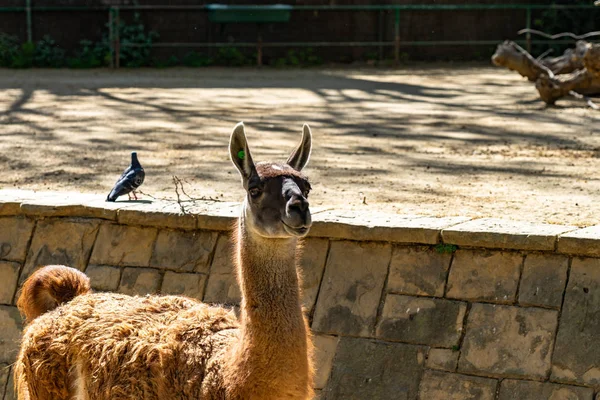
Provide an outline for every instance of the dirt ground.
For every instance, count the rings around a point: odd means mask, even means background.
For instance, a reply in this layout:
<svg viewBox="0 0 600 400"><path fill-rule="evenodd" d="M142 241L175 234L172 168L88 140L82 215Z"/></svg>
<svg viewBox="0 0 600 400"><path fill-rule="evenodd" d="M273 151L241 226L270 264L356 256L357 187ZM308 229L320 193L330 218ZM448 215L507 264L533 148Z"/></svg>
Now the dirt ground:
<svg viewBox="0 0 600 400"><path fill-rule="evenodd" d="M514 73L490 66L417 66L394 70L368 69L308 69L304 70L240 69L97 70L93 71L48 70L0 70L0 188L14 188L94 192L105 197L122 170L129 164L129 152L136 149L147 176L141 191L157 197L174 197L173 174L186 181L186 190L194 197L239 201L243 195L237 173L229 160L227 146L231 130L237 121L245 122L254 160L284 160L300 138L302 123L309 122L313 131L313 153L307 171L314 185L310 205L419 215L490 217L578 225L600 224L600 113L587 108L581 100L563 100L550 109L541 104L532 85Z"/></svg>

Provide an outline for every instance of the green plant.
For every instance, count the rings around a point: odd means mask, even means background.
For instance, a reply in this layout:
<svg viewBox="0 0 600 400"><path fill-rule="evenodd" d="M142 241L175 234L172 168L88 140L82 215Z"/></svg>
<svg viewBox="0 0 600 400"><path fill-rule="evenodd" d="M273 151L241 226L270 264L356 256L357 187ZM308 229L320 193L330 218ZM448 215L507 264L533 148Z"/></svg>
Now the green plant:
<svg viewBox="0 0 600 400"><path fill-rule="evenodd" d="M34 59L35 55L35 44L31 42L27 42L22 44L19 50L13 59L10 67L17 68L29 68L33 66Z"/></svg>
<svg viewBox="0 0 600 400"><path fill-rule="evenodd" d="M214 59L215 65L230 66L241 66L246 65L250 63L249 59L244 55L241 51L234 47L224 47L218 49L217 53Z"/></svg>
<svg viewBox="0 0 600 400"><path fill-rule="evenodd" d="M451 254L455 252L458 248L456 245L439 243L433 248L436 252L441 254L445 253L449 253Z"/></svg>
<svg viewBox="0 0 600 400"><path fill-rule="evenodd" d="M288 51L285 57L280 58L276 59L273 65L277 67L283 67L288 66L293 67L304 66L302 67L319 65L323 63L322 58L315 54L313 48L305 48L307 49L295 50L293 49Z"/></svg>
<svg viewBox="0 0 600 400"><path fill-rule="evenodd" d="M539 16L533 20L533 28L540 30L551 35L563 32L572 32L579 35L592 31L598 30L598 22L600 19L600 7L584 9L562 9L550 8L543 10ZM546 44L533 46L533 53L536 54L546 51L549 47L554 51L552 55L559 55L567 48L574 47L575 41L570 44L552 44L549 46ZM558 0L551 3L561 5L591 5L591 0ZM546 39L541 37L537 37L533 34L532 39Z"/></svg>
<svg viewBox="0 0 600 400"><path fill-rule="evenodd" d="M82 40L80 43L80 47L76 52L75 57L69 58L67 63L70 68L96 68L110 65L110 49L101 42L93 42L89 40Z"/></svg>
<svg viewBox="0 0 600 400"><path fill-rule="evenodd" d="M0 67L12 67L13 62L20 50L19 42L17 37L1 33L0 32Z"/></svg>
<svg viewBox="0 0 600 400"><path fill-rule="evenodd" d="M118 28L119 36L119 40L121 45L119 53L120 65L126 67L137 67L148 66L151 64L150 56L152 44L159 36L157 32L153 31L147 31L141 20L139 13L134 13L132 24L127 23L121 19L118 27L112 27L115 32ZM110 49L110 39L107 32L103 37L102 44L105 48Z"/></svg>
<svg viewBox="0 0 600 400"><path fill-rule="evenodd" d="M198 52L193 52L193 51L186 54L182 59L183 65L190 67L200 67L212 65L213 61L209 56L202 54Z"/></svg>
<svg viewBox="0 0 600 400"><path fill-rule="evenodd" d="M55 41L50 36L46 35L35 46L33 58L33 65L37 67L47 67L56 68L64 66L65 62L65 51L59 47Z"/></svg>

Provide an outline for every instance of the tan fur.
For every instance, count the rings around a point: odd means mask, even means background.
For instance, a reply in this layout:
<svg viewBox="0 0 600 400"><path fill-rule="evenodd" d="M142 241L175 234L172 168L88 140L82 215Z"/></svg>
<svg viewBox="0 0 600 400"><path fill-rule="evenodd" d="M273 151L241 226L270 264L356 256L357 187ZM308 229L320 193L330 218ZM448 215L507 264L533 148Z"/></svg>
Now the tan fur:
<svg viewBox="0 0 600 400"><path fill-rule="evenodd" d="M25 316L29 322L41 315L55 308L60 304L65 303L73 299L75 296L91 292L90 282L88 277L80 271L70 268L65 268L62 266L50 265L38 271L26 280L21 291L17 304L18 308Z"/></svg>
<svg viewBox="0 0 600 400"><path fill-rule="evenodd" d="M25 329L20 352L15 367L15 387L20 400L131 400L202 399L259 400L292 399L303 400L312 398L313 369L311 363L312 346L307 325L301 309L299 282L296 266L297 238L274 239L261 237L246 228L243 211L237 228L235 262L243 298L239 323L232 311L207 305L181 296L155 296L137 297L108 293L89 293L89 280L77 270L59 266L46 267L36 272L25 284L18 305L29 321Z"/></svg>

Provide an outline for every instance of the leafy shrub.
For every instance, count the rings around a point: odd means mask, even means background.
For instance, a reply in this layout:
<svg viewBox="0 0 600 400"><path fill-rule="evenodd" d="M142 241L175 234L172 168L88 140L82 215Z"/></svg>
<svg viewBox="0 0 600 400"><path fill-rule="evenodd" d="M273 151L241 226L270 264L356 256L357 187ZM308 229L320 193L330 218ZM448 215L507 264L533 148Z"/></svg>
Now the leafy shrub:
<svg viewBox="0 0 600 400"><path fill-rule="evenodd" d="M12 67L13 62L20 50L19 42L17 37L8 35L0 32L0 67Z"/></svg>
<svg viewBox="0 0 600 400"><path fill-rule="evenodd" d="M208 56L202 54L198 52L192 52L187 53L184 57L182 61L184 66L193 67L199 67L208 66L212 64L213 60Z"/></svg>
<svg viewBox="0 0 600 400"><path fill-rule="evenodd" d="M218 49L217 54L215 57L214 61L216 65L227 66L241 66L246 65L252 63L241 51L234 47L224 47Z"/></svg>
<svg viewBox="0 0 600 400"><path fill-rule="evenodd" d="M159 36L157 32L153 31L147 31L141 20L139 13L135 13L132 25L121 20L118 28L119 32L119 37L121 45L120 50L120 65L127 67L137 67L148 66L151 64L150 56L152 44ZM106 47L110 49L110 45L108 33L103 36L103 42Z"/></svg>
<svg viewBox="0 0 600 400"><path fill-rule="evenodd" d="M533 28L549 34L555 34L565 32L572 32L579 35L593 31L598 30L598 22L600 19L600 7L584 9L554 9L550 8L543 10L539 16L533 20ZM560 0L552 2L552 4L571 5L591 5L593 2L589 0ZM570 44L553 44L549 46L554 50L553 56L561 54L567 47L574 47L575 41ZM534 53L541 53L548 49L548 44L534 46ZM533 35L533 39L546 39Z"/></svg>
<svg viewBox="0 0 600 400"><path fill-rule="evenodd" d="M10 66L14 68L29 68L33 66L35 54L35 44L31 42L27 42L22 44L19 50L13 58Z"/></svg>
<svg viewBox="0 0 600 400"><path fill-rule="evenodd" d="M50 36L46 35L35 46L34 50L33 63L36 67L45 67L58 68L65 65L65 51L59 47L55 41Z"/></svg>
<svg viewBox="0 0 600 400"><path fill-rule="evenodd" d="M110 65L110 49L101 42L95 43L88 40L82 40L80 43L80 48L76 51L76 55L68 60L68 66L71 68L96 68Z"/></svg>
<svg viewBox="0 0 600 400"><path fill-rule="evenodd" d="M275 60L274 65L277 67L283 67L288 66L292 67L307 66L312 66L321 65L323 62L322 58L315 54L313 48L305 48L307 49L295 50L289 50L285 57Z"/></svg>

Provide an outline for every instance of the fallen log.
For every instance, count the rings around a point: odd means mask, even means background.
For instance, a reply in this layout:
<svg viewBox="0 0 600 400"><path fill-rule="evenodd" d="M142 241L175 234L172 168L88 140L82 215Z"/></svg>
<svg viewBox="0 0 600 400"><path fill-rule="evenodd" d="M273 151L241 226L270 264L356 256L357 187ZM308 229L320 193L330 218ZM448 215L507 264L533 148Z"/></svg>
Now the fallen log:
<svg viewBox="0 0 600 400"><path fill-rule="evenodd" d="M504 67L517 72L522 76L533 82L537 80L540 75L544 73L548 74L549 69L535 59L528 53L515 43L511 41L507 40L498 45L496 51L492 57L492 61L495 65Z"/></svg>
<svg viewBox="0 0 600 400"><path fill-rule="evenodd" d="M534 82L543 73L548 73L543 67L545 67L555 74L560 74L569 73L577 70L583 68L583 57L587 48L588 42L579 40L574 49L567 49L560 57L554 57L544 58L540 60L534 58L528 53L515 43L511 41L506 41L498 46L492 60L495 65L505 67L516 72Z"/></svg>
<svg viewBox="0 0 600 400"><path fill-rule="evenodd" d="M547 104L553 104L560 98L572 94L571 92L587 95L600 93L600 45L594 45L587 43L582 60L584 68L571 73L552 76L548 74L541 74L536 83L536 88L540 94L540 98Z"/></svg>
<svg viewBox="0 0 600 400"><path fill-rule="evenodd" d="M553 104L562 97L569 95L584 99L591 108L598 108L595 104L584 95L591 95L600 93L600 45L596 45L583 41L578 42L576 48L564 53L561 60L538 60L532 57L528 52L512 41L506 41L499 45L492 59L494 65L502 66L515 71L534 83L541 99L547 104ZM568 71L576 65L580 65L578 69ZM567 60L569 56L571 60Z"/></svg>

